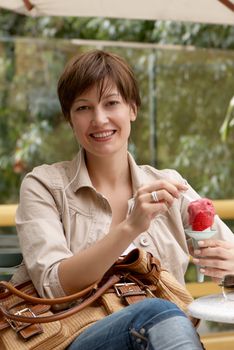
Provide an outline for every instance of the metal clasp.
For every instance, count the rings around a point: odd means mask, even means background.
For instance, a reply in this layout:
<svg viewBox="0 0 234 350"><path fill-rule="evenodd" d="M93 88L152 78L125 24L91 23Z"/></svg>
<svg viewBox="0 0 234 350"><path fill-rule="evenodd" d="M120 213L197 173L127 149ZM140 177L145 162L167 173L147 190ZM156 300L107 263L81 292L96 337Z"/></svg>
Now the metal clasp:
<svg viewBox="0 0 234 350"><path fill-rule="evenodd" d="M135 287L136 283L132 282L125 282L123 283L116 283L114 286L115 291L118 297L122 297L122 293L123 294L119 289L119 287L126 286L132 286L134 285Z"/></svg>
<svg viewBox="0 0 234 350"><path fill-rule="evenodd" d="M7 321L10 325L14 331L18 332L23 329L29 325L30 325L30 322L28 323L23 322L10 319L7 319ZM35 317L37 317L36 316L33 311L29 308L25 308L23 309L18 311L13 314L16 315L20 316L25 313L28 312L30 313L30 316Z"/></svg>
<svg viewBox="0 0 234 350"><path fill-rule="evenodd" d="M134 282L125 282L123 283L117 283L114 285L114 289L118 297L122 298L126 297L135 296L146 295L146 292L140 289L140 287ZM121 287L126 287L124 286L129 287L128 291L121 291ZM137 286L138 288L138 290L131 288L131 286Z"/></svg>

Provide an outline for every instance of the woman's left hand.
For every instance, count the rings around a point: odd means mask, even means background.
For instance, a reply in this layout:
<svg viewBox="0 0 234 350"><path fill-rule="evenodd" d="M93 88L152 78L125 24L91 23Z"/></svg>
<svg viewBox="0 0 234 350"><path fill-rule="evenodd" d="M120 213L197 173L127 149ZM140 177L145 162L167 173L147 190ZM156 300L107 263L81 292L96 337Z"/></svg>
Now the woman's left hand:
<svg viewBox="0 0 234 350"><path fill-rule="evenodd" d="M203 274L211 277L213 281L218 283L225 275L230 274L234 274L234 243L218 240L209 239L203 240L198 242L199 247L194 252L194 256L193 260L194 264L201 266L200 270Z"/></svg>

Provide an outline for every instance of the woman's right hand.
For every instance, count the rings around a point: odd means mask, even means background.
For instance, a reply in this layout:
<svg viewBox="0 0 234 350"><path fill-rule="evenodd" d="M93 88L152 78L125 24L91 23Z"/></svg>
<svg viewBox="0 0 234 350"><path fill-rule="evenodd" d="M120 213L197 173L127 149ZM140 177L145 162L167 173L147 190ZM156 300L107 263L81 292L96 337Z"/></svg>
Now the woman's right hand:
<svg viewBox="0 0 234 350"><path fill-rule="evenodd" d="M151 221L154 218L159 214L164 213L171 207L175 198L178 199L181 191L185 191L189 188L182 183L163 180L159 180L147 185L142 187L138 189L134 196L134 204L133 208L131 212L126 220L128 224L132 229L136 237L141 233L145 231L149 228ZM154 200L152 194L155 190L156 191L157 201Z"/></svg>

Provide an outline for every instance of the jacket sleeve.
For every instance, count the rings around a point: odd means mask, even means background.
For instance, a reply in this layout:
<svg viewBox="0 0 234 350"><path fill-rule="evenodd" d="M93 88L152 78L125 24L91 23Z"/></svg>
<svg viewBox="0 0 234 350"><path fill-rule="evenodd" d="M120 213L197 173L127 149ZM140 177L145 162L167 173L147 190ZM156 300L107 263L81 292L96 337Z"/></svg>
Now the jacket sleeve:
<svg viewBox="0 0 234 350"><path fill-rule="evenodd" d="M24 261L27 271L39 294L43 297L57 297L65 295L60 283L58 275L58 266L61 261L72 256L72 252L69 250L59 212L53 192L47 182L33 172L26 176L22 183L20 193L20 202L16 216L16 225Z"/></svg>

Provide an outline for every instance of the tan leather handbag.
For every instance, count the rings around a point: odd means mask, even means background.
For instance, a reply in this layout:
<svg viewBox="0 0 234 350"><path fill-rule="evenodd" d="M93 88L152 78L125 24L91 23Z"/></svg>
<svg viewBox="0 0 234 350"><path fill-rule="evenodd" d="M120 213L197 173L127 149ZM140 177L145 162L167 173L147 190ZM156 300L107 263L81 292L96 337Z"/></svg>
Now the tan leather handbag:
<svg viewBox="0 0 234 350"><path fill-rule="evenodd" d="M171 274L160 266L160 262L150 254L138 249L134 249L124 258L119 260L105 275L101 282L95 284L78 293L61 298L51 299L39 298L37 293L31 281L18 286L14 286L4 281L0 282L0 350L13 349L21 350L32 349L37 350L64 349L83 331L95 322L112 313L119 310L127 305L134 303L149 297L157 297L169 300L173 302L186 312L187 306L193 299L184 286L178 283ZM55 311L55 305L70 305L64 311Z"/></svg>

